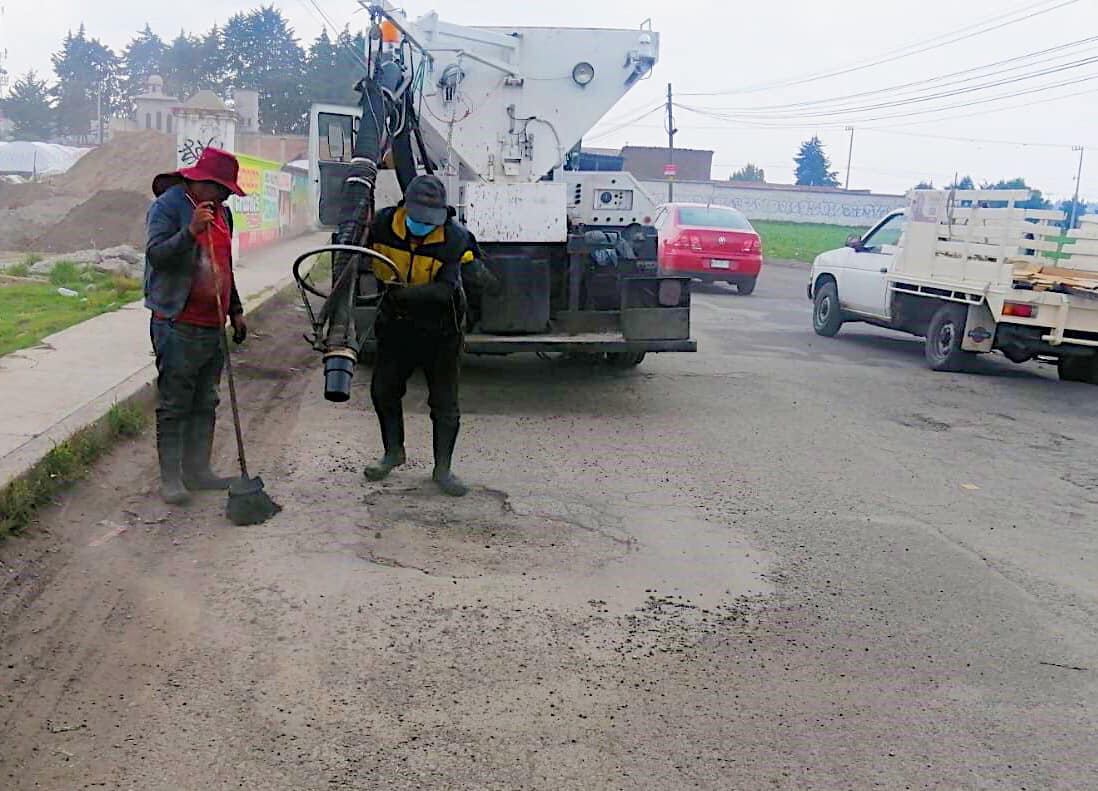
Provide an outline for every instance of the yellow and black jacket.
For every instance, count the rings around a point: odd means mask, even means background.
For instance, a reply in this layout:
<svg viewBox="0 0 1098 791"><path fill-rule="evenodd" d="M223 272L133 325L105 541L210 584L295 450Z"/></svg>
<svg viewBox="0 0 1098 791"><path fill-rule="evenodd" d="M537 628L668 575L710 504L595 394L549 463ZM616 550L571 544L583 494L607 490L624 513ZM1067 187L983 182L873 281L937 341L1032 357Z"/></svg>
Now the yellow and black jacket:
<svg viewBox="0 0 1098 791"><path fill-rule="evenodd" d="M439 299L420 300L407 299L413 292L400 287L389 289L378 314L378 325L404 325L422 331L448 334L461 331L464 322L465 300L461 274L463 266L475 260L473 249L475 243L468 232L451 219L420 241L412 237L405 224L406 214L404 207L390 207L379 212L370 231L370 248L386 256L395 264L410 287L438 284L450 287L434 289ZM395 281L394 273L384 264L374 260L373 271L383 287Z"/></svg>

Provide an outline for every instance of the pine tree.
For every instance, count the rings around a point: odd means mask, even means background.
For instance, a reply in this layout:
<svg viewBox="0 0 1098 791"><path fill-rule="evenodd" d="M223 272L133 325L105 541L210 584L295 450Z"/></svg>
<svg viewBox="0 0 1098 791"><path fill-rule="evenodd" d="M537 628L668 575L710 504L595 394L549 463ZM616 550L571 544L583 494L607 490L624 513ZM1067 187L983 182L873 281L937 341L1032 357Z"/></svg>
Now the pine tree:
<svg viewBox="0 0 1098 791"><path fill-rule="evenodd" d="M56 121L59 133L86 140L95 138L94 124L97 117L97 94L101 94L101 108L104 119L119 108L118 57L97 39L88 39L85 27L82 23L75 36L71 31L67 34L60 51L50 56L58 80L51 93L56 102Z"/></svg>
<svg viewBox="0 0 1098 791"><path fill-rule="evenodd" d="M199 41L181 30L179 34L166 48L162 60L161 74L165 82L165 92L180 98L185 98L193 93L197 82L195 75L197 67Z"/></svg>
<svg viewBox="0 0 1098 791"><path fill-rule="evenodd" d="M272 6L265 6L245 14L235 14L226 24L222 37L229 84L235 87L256 89L260 94L260 129L275 133L291 133L303 131L306 125L307 104L303 91L306 74L305 56L285 18Z"/></svg>
<svg viewBox="0 0 1098 791"><path fill-rule="evenodd" d="M165 54L167 49L162 39L151 30L147 22L144 29L135 36L124 50L121 59L121 91L127 110L132 111L134 98L144 93L146 89L147 78L154 74L164 77L162 73L165 63Z"/></svg>
<svg viewBox="0 0 1098 791"><path fill-rule="evenodd" d="M765 174L763 169L758 167L752 163L749 163L742 168L731 175L730 180L744 182L765 182Z"/></svg>
<svg viewBox="0 0 1098 791"><path fill-rule="evenodd" d="M32 70L12 84L9 96L2 101L2 109L12 122L15 140L43 141L51 138L53 125L53 111L51 106L49 89L45 81L37 79L36 73Z"/></svg>
<svg viewBox="0 0 1098 791"><path fill-rule="evenodd" d="M830 161L824 152L823 145L818 136L813 136L811 139L801 144L800 149L794 160L796 164L796 185L819 186L837 187L839 183L836 172L832 171Z"/></svg>

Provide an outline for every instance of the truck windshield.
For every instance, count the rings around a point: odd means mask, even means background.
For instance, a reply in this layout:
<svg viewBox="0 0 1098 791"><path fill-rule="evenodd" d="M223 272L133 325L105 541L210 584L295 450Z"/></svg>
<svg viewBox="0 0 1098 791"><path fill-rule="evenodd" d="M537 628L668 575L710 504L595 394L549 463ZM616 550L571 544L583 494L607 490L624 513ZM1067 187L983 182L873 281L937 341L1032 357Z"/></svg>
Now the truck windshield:
<svg viewBox="0 0 1098 791"><path fill-rule="evenodd" d="M748 231L753 230L750 224L744 215L738 211L726 208L710 207L681 207L678 211L680 225L693 227L731 229Z"/></svg>

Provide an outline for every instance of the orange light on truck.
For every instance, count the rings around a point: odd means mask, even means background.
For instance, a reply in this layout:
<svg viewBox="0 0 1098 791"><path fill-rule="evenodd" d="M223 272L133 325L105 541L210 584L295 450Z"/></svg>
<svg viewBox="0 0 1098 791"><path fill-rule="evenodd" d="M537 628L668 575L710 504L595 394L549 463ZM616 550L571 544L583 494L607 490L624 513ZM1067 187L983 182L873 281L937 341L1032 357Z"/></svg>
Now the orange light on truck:
<svg viewBox="0 0 1098 791"><path fill-rule="evenodd" d="M1003 308L1003 315L1012 316L1022 318L1035 318L1037 313L1037 306L1030 303L1005 302Z"/></svg>
<svg viewBox="0 0 1098 791"><path fill-rule="evenodd" d="M386 43L399 43L401 35L397 26L387 19L383 19L380 25L382 41Z"/></svg>

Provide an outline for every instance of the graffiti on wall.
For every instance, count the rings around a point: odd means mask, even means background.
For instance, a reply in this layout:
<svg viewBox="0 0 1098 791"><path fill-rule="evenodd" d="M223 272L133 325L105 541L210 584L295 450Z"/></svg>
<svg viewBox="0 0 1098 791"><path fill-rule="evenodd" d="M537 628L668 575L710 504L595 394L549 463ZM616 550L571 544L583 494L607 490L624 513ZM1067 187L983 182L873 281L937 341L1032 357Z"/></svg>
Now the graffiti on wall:
<svg viewBox="0 0 1098 791"><path fill-rule="evenodd" d="M680 183L675 186L675 200L723 205L739 209L750 219L857 226L870 226L889 212L906 204L905 198L899 196L803 190L749 188L720 183ZM666 190L666 182L645 181L644 186L653 194L658 195Z"/></svg>
<svg viewBox="0 0 1098 791"><path fill-rule="evenodd" d="M223 148L225 143L214 134L205 140L188 137L184 139L178 150L179 162L186 166L193 165L199 159L206 148Z"/></svg>

